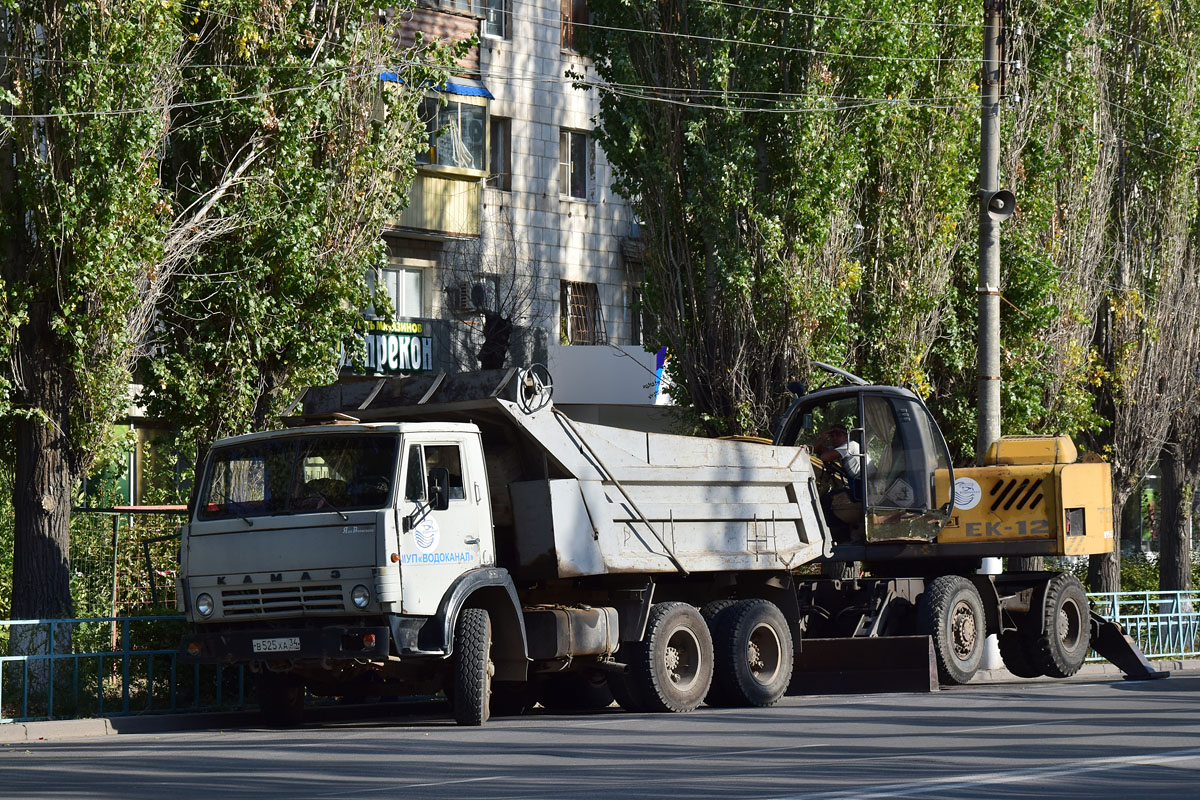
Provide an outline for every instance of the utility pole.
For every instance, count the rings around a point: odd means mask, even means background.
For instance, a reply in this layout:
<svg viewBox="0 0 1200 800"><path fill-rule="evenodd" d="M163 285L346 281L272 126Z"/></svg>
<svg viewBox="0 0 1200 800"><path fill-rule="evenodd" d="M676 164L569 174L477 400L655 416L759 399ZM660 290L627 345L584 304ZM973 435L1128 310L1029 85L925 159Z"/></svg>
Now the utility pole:
<svg viewBox="0 0 1200 800"><path fill-rule="evenodd" d="M977 432L976 461L981 464L989 445L1000 436L1000 257L999 222L1012 213L1011 193L999 191L999 166L1000 144L999 116L1002 75L1000 60L1000 41L1003 16L1001 0L984 0L983 57L981 84L981 145L979 181L978 328L977 363Z"/></svg>
<svg viewBox="0 0 1200 800"><path fill-rule="evenodd" d="M976 463L982 464L988 448L1001 435L1000 412L1000 252L999 232L1000 222L1010 216L1016 206L1012 192L999 190L999 167L1000 145L999 115L1003 74L1000 55L1003 15L1003 0L984 0L983 57L981 80L981 145L979 177L978 333L977 356L977 430ZM982 665L986 669L997 668L1002 664L995 634L987 637ZM985 558L979 573L995 575L1002 572L1001 558Z"/></svg>

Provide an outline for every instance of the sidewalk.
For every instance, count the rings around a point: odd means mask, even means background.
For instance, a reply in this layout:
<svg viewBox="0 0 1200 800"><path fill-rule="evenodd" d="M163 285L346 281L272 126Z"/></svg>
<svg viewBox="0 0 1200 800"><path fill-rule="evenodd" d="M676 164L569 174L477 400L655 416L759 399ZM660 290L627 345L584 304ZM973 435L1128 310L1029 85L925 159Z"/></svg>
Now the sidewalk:
<svg viewBox="0 0 1200 800"><path fill-rule="evenodd" d="M0 724L0 745L51 741L123 734L167 733L200 730L217 730L261 727L262 723L256 711L243 711L152 715ZM1059 680L1050 678L1020 679L1001 668L980 671L970 685L1017 683L1050 683ZM311 710L322 722L340 719L358 719L372 714L372 709L360 706L330 706ZM1088 663L1071 680L1094 680L1115 679L1121 677L1121 671L1110 663ZM1169 659L1153 662L1156 668L1173 673L1181 671L1200 671L1200 659ZM400 702L386 709L392 713L411 705Z"/></svg>

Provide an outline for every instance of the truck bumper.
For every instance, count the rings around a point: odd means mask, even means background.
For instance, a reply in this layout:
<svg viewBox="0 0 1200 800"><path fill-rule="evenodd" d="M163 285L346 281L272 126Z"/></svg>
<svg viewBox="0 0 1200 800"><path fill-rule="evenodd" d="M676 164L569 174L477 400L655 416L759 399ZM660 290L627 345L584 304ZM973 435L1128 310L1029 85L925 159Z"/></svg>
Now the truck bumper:
<svg viewBox="0 0 1200 800"><path fill-rule="evenodd" d="M329 626L286 629L243 629L214 632L198 631L184 637L180 643L181 661L188 664L229 664L276 660L367 659L386 659L390 651L390 634L388 626L360 626L330 625Z"/></svg>

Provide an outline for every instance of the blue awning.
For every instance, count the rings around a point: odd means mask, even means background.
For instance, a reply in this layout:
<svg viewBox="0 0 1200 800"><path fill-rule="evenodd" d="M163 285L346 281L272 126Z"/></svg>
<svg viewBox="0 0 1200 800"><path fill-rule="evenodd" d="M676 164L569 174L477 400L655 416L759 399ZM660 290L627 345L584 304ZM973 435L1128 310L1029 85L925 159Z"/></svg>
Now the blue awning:
<svg viewBox="0 0 1200 800"><path fill-rule="evenodd" d="M491 92L480 82L465 78L454 78L454 79L434 88L438 91L449 94L464 96L482 97L488 99L495 99ZM379 77L381 81L403 83L404 81L394 72L382 72Z"/></svg>

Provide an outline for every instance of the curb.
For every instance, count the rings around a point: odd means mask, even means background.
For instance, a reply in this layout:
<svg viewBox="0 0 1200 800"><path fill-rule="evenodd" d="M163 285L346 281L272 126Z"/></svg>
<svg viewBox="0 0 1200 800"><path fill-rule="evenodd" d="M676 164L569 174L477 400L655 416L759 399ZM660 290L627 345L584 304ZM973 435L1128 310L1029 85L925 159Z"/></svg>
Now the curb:
<svg viewBox="0 0 1200 800"><path fill-rule="evenodd" d="M1059 682L1064 679L1042 677L1029 679L1016 677L1005 668L999 668L979 671L969 685L977 683L1040 683ZM1093 662L1084 664L1076 675L1067 680L1119 677L1123 675L1122 670L1110 663L1097 663ZM1187 670L1200 670L1200 659L1163 659L1150 662L1154 668L1171 673Z"/></svg>
<svg viewBox="0 0 1200 800"><path fill-rule="evenodd" d="M173 714L69 720L56 720L0 724L0 744L10 744L128 734L158 733L227 728L254 727L259 723L257 712L235 711L223 712Z"/></svg>

